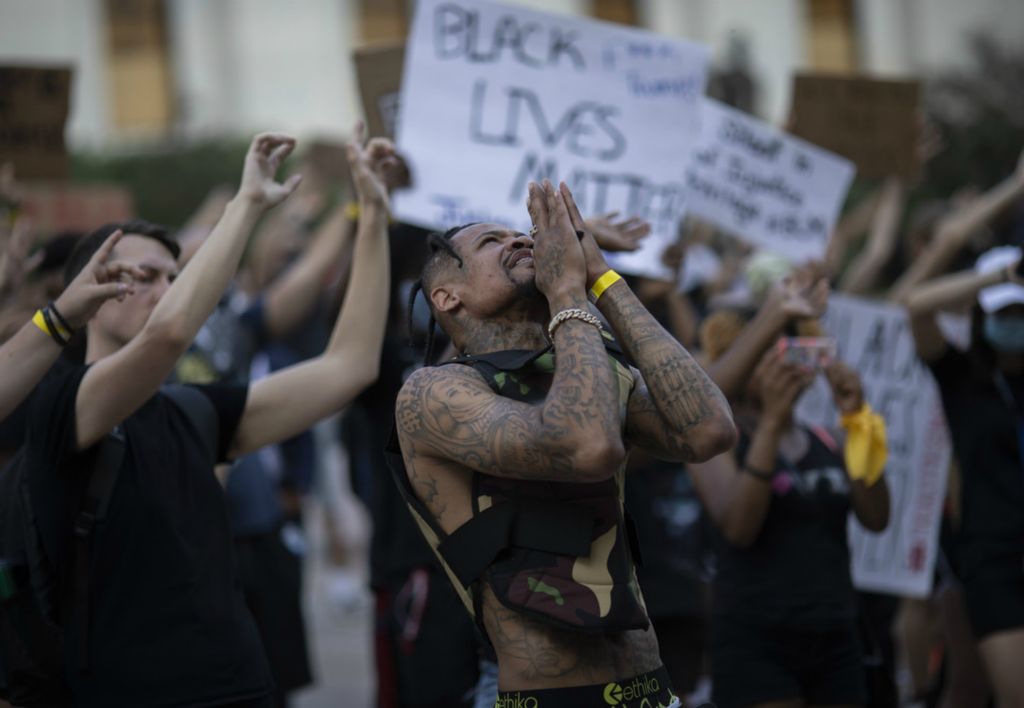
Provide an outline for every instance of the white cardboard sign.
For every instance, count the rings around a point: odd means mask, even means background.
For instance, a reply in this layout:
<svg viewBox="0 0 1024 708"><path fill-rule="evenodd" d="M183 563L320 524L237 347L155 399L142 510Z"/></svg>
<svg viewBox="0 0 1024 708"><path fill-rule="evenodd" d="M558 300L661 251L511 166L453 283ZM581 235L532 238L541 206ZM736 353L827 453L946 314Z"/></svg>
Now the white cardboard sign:
<svg viewBox="0 0 1024 708"><path fill-rule="evenodd" d="M701 100L706 81L708 53L703 47L627 27L474 0L419 0L407 47L403 77L397 144L410 163L414 186L395 195L394 212L399 219L437 229L471 221L496 221L524 231L530 226L526 203L528 181L566 180L585 216L614 211L651 220L654 230L641 253L615 262L629 271L667 276L659 257L664 246L672 241L686 205L680 166L686 164L699 128Z"/></svg>
<svg viewBox="0 0 1024 708"><path fill-rule="evenodd" d="M886 419L890 458L884 475L891 495L890 525L881 535L867 532L851 517L849 531L853 579L857 589L924 598L930 593L938 547L938 534L951 454L950 442L939 391L927 367L917 358L905 311L895 306L847 296L833 295L822 323L830 336L837 338L839 357L860 372L869 404ZM797 416L801 421L838 428L838 418L826 383L821 376L798 404Z"/></svg>
<svg viewBox="0 0 1024 708"><path fill-rule="evenodd" d="M690 213L715 225L756 246L771 250L796 263L823 258L831 232L855 171L850 161L780 131L766 123L707 97L704 104L700 142L686 169L685 184Z"/></svg>

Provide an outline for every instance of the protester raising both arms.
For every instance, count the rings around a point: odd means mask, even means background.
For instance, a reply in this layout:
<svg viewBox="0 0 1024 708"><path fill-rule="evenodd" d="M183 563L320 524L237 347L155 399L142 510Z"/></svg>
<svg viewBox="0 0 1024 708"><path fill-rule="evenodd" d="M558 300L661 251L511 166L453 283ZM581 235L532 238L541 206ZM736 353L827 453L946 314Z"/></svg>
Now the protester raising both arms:
<svg viewBox="0 0 1024 708"><path fill-rule="evenodd" d="M95 528L88 581L89 604L75 604L65 618L68 680L75 705L270 705L271 682L260 641L238 585L223 497L212 470L213 464L292 436L340 408L375 378L388 301L387 195L374 177L367 178L349 288L362 297L346 299L325 352L315 359L281 371L251 386L193 386L219 432L214 451L207 449L201 425L159 389L232 278L255 223L264 212L286 198L298 184L298 176L279 184L273 177L295 144L286 136L265 133L252 140L239 189L210 235L179 276L176 244L126 230L109 257L137 273L131 294L101 304L86 326L86 366L71 366L48 377L33 396L25 453L33 471L29 486L44 548L66 583L74 554L72 525L86 490L94 447L114 432L124 440L124 453L104 520ZM347 148L354 167L368 173L371 157L385 162L392 149L387 142L377 141ZM86 238L72 257L72 266L84 267L114 229L108 227Z"/></svg>

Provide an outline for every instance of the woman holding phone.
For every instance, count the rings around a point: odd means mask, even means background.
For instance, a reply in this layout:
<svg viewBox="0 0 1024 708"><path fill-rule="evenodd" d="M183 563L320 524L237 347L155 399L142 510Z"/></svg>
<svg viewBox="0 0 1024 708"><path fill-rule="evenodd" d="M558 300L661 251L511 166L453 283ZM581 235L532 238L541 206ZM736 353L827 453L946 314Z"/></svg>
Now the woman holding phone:
<svg viewBox="0 0 1024 708"><path fill-rule="evenodd" d="M742 393L734 394L732 403L742 438L736 448L705 463L689 465L696 489L721 535L713 598L711 650L714 700L719 707L748 706L862 705L867 701L847 538L848 511L866 528L877 533L887 527L890 497L882 475L885 458L884 423L865 403L859 375L846 365L834 360L821 368L815 367L823 342L814 343L813 351L795 353L792 340L786 348L777 345L779 329L767 338L755 319L720 357L725 361L738 349L760 342L752 355L761 357ZM795 423L792 415L797 401L819 373L826 375L845 430L843 436Z"/></svg>

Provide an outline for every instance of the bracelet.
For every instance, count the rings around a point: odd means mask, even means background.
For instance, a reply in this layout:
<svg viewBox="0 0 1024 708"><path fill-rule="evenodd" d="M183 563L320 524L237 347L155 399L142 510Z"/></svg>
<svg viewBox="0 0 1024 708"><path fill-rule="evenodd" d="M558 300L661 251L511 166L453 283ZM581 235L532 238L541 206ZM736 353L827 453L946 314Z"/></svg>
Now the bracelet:
<svg viewBox="0 0 1024 708"><path fill-rule="evenodd" d="M762 481L771 482L774 477L774 472L764 472L748 465L743 465L740 470Z"/></svg>
<svg viewBox="0 0 1024 708"><path fill-rule="evenodd" d="M74 334L74 329L63 316L56 307L55 302L51 301L48 305L48 310L56 319L56 324L64 331L60 332L69 340Z"/></svg>
<svg viewBox="0 0 1024 708"><path fill-rule="evenodd" d="M67 345L68 340L61 336L51 319L47 308L37 310L31 321L42 331L53 339L59 346L63 347Z"/></svg>
<svg viewBox="0 0 1024 708"><path fill-rule="evenodd" d="M566 321L572 319L577 319L594 326L602 331L602 324L600 319L591 313L585 310L577 308L570 308L558 312L551 320L547 328L549 340L553 342L555 333L560 325Z"/></svg>
<svg viewBox="0 0 1024 708"><path fill-rule="evenodd" d="M356 201L350 201L344 205L344 213L346 218L351 221L358 221L361 213L360 204Z"/></svg>
<svg viewBox="0 0 1024 708"><path fill-rule="evenodd" d="M596 304L597 301L606 290L612 285L622 279L620 275L613 270L609 269L595 281L589 292L592 302Z"/></svg>

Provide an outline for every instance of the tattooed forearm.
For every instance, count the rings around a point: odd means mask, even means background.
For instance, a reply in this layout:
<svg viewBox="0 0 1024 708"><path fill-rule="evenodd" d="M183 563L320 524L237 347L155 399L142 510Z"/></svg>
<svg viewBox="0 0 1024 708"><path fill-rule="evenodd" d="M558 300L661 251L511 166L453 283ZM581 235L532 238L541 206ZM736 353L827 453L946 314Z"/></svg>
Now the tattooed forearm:
<svg viewBox="0 0 1024 708"><path fill-rule="evenodd" d="M586 454L596 449L622 450L618 386L599 332L590 325L569 320L556 331L556 367L551 387L543 404L531 405L496 395L476 372L466 366L454 365L419 370L406 383L397 401L396 416L402 444L407 456L426 454L450 460L469 468L500 476L568 481L583 481L611 473L613 469L597 469Z"/></svg>
<svg viewBox="0 0 1024 708"><path fill-rule="evenodd" d="M667 332L643 306L630 289L624 285L607 290L599 304L620 342L639 367L643 382L631 396L627 430L630 441L661 457L691 461L720 452L730 444L733 436L730 408L722 393L680 343Z"/></svg>

